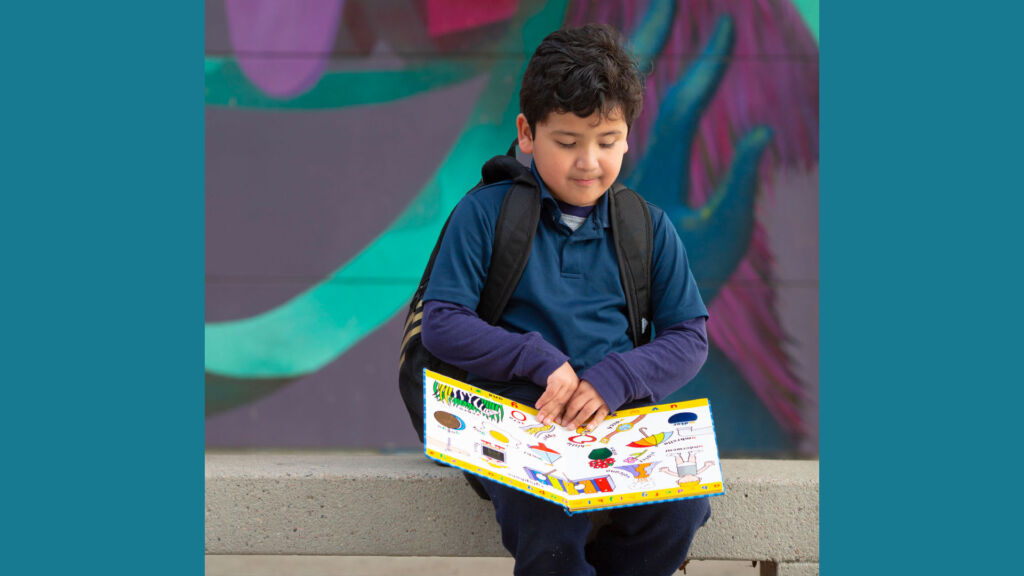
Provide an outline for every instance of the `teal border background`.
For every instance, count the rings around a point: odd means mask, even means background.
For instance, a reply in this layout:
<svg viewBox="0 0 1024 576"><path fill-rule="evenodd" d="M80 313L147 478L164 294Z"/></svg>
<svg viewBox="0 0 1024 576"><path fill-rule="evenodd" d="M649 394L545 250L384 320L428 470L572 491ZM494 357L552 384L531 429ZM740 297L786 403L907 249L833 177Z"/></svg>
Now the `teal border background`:
<svg viewBox="0 0 1024 576"><path fill-rule="evenodd" d="M1021 335L1020 222L1024 215L1019 168L1021 123L1018 61L1019 15L1006 4L975 10L961 3L823 3L821 13L821 356L821 560L824 574L1011 573L1016 562L1007 557L1016 550L1018 479Z"/></svg>
<svg viewBox="0 0 1024 576"><path fill-rule="evenodd" d="M4 86L0 99L5 114L0 139L5 145L0 183L3 198L5 368L3 372L3 424L5 443L5 567L17 574L201 574L203 570L203 272L203 3L143 3L119 1L94 3L14 3L4 8Z"/></svg>
<svg viewBox="0 0 1024 576"><path fill-rule="evenodd" d="M823 5L821 190L822 558L829 574L1010 571L1005 551L1015 551L1016 443L999 446L1001 440L1019 438L1021 286L1019 263L1021 91L1014 82L1020 9L1000 4L999 11L902 5L830 2ZM8 78L17 83L0 95L5 110L3 190L8 334L4 427L8 441L8 564L30 559L29 573L75 572L97 564L107 574L195 574L202 570L202 301L202 5L117 3L48 5L14 4L5 10L5 21L47 25L10 26L4 38ZM991 481L946 483L933 477L950 465ZM895 483L867 491L856 476L867 464ZM964 452L981 441L992 448Z"/></svg>

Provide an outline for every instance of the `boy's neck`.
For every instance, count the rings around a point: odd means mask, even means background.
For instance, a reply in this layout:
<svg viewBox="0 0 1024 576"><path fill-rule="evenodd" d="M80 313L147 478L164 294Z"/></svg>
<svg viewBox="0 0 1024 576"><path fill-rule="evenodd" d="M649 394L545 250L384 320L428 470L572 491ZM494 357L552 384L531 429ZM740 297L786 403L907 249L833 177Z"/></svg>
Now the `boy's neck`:
<svg viewBox="0 0 1024 576"><path fill-rule="evenodd" d="M561 212L575 216L582 217L586 217L594 209L594 205L584 206L578 206L556 199L556 202Z"/></svg>

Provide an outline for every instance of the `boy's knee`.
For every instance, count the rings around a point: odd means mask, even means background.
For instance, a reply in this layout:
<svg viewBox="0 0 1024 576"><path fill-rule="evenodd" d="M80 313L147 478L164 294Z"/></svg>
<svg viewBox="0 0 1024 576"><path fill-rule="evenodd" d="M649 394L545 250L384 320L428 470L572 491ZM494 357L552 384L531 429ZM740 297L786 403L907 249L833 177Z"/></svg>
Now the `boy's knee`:
<svg viewBox="0 0 1024 576"><path fill-rule="evenodd" d="M487 488L495 508L504 546L516 559L515 574L594 574L588 566L584 555L584 545L591 526L587 516L580 514L570 516L560 507L526 494L488 482Z"/></svg>
<svg viewBox="0 0 1024 576"><path fill-rule="evenodd" d="M611 517L612 523L616 524L616 531L626 535L674 539L678 538L689 539L711 517L710 505L707 498L674 501L623 509Z"/></svg>
<svg viewBox="0 0 1024 576"><path fill-rule="evenodd" d="M533 496L482 478L481 482L490 496L496 512L496 517L504 533L506 529L532 537L559 540L563 538L575 540L578 532L583 532L584 538L590 526L589 518L583 514L568 515L562 507Z"/></svg>
<svg viewBox="0 0 1024 576"><path fill-rule="evenodd" d="M705 524L711 515L710 503L708 498L695 498L697 499L683 500L668 503L671 511L666 514L668 522L672 523L678 530L689 532L694 532Z"/></svg>

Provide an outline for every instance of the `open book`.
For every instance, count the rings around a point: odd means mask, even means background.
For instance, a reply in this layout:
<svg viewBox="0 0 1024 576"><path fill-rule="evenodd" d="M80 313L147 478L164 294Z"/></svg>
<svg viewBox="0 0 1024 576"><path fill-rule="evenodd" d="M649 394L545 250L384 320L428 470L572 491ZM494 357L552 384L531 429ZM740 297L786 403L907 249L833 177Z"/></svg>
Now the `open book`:
<svg viewBox="0 0 1024 576"><path fill-rule="evenodd" d="M610 414L603 423L589 433L583 428L568 430L555 425L543 425L536 419L537 409L424 369L425 399L425 454L431 458L559 504L571 513L725 494L709 402L704 399L625 410Z"/></svg>

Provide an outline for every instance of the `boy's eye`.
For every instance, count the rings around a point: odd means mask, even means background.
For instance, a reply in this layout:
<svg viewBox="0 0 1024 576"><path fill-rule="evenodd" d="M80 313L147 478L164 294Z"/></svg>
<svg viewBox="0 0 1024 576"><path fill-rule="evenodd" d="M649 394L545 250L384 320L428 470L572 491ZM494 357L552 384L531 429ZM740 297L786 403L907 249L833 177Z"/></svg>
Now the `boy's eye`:
<svg viewBox="0 0 1024 576"><path fill-rule="evenodd" d="M565 148L570 148L572 147L576 144L573 142L565 143L567 142L556 141L556 142L560 147Z"/></svg>
<svg viewBox="0 0 1024 576"><path fill-rule="evenodd" d="M609 142L611 143L601 143L600 146L602 148L608 149L613 147L615 143L613 142Z"/></svg>

